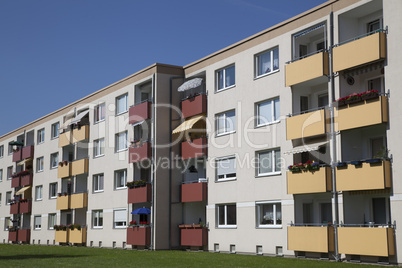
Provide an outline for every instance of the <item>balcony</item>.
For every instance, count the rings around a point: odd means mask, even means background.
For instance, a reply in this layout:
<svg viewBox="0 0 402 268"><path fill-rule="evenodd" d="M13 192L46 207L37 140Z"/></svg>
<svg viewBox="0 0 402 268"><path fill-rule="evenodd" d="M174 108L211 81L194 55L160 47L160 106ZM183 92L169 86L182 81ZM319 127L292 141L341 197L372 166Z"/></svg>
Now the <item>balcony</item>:
<svg viewBox="0 0 402 268"><path fill-rule="evenodd" d="M131 227L127 228L127 243L128 245L145 246L149 246L150 244L150 234L151 228L149 227Z"/></svg>
<svg viewBox="0 0 402 268"><path fill-rule="evenodd" d="M347 69L355 67L372 62L384 59L386 58L386 34L382 32L379 32L347 43L346 43L333 48L333 66L334 72L338 72Z"/></svg>
<svg viewBox="0 0 402 268"><path fill-rule="evenodd" d="M325 226L326 227L318 227L308 226L310 227L302 226L288 226L288 250L309 252L313 252L326 253L334 251L334 228Z"/></svg>
<svg viewBox="0 0 402 268"><path fill-rule="evenodd" d="M179 225L180 230L181 234L181 246L187 246L202 247L206 246L208 242L208 228L204 227L200 225Z"/></svg>
<svg viewBox="0 0 402 268"><path fill-rule="evenodd" d="M350 164L345 166L336 168L337 191L345 191L366 190L383 189L391 187L391 168L390 161L381 161L377 163L362 163L358 165L354 165Z"/></svg>
<svg viewBox="0 0 402 268"><path fill-rule="evenodd" d="M70 144L71 144L71 135L72 131L71 130L69 131L65 131L64 133L60 133L59 136L59 148L61 148Z"/></svg>
<svg viewBox="0 0 402 268"><path fill-rule="evenodd" d="M146 142L140 146L134 147L129 147L129 163L133 163L138 162L149 159L151 156L151 144L150 142Z"/></svg>
<svg viewBox="0 0 402 268"><path fill-rule="evenodd" d="M287 171L287 190L288 194L295 194L318 193L323 193L332 190L331 177L332 179L331 172L331 167L320 167L319 170L313 171L305 171L295 172Z"/></svg>
<svg viewBox="0 0 402 268"><path fill-rule="evenodd" d="M185 141L181 143L181 152L182 158L183 160L188 159L201 157L207 155L207 139L208 138L205 137L201 138L195 139L190 142L191 141Z"/></svg>
<svg viewBox="0 0 402 268"><path fill-rule="evenodd" d="M34 146L32 145L24 147L22 149L22 159L33 158L34 154Z"/></svg>
<svg viewBox="0 0 402 268"><path fill-rule="evenodd" d="M86 208L87 206L88 194L86 193L79 193L71 195L70 208L73 209Z"/></svg>
<svg viewBox="0 0 402 268"><path fill-rule="evenodd" d="M55 233L55 242L62 243L67 243L69 240L69 233L66 229L65 231L61 230L56 230Z"/></svg>
<svg viewBox="0 0 402 268"><path fill-rule="evenodd" d="M68 230L69 234L69 242L72 243L81 244L86 243L86 237L87 235L86 228L81 228L80 230L76 229L72 230Z"/></svg>
<svg viewBox="0 0 402 268"><path fill-rule="evenodd" d="M311 112L293 116L286 118L286 126L287 140L290 140L302 138L314 136L325 134L327 130L326 129L327 116L330 115L324 111L326 110L321 109L321 110Z"/></svg>
<svg viewBox="0 0 402 268"><path fill-rule="evenodd" d="M71 177L72 163L66 162L62 163L64 164L59 164L58 167L58 178L60 178Z"/></svg>
<svg viewBox="0 0 402 268"><path fill-rule="evenodd" d="M10 204L10 214L19 214L19 204L17 201L16 203Z"/></svg>
<svg viewBox="0 0 402 268"><path fill-rule="evenodd" d="M133 188L129 188L128 191L128 204L135 203L139 203L150 202L152 197L152 188L151 184L146 184L143 186L138 186Z"/></svg>
<svg viewBox="0 0 402 268"><path fill-rule="evenodd" d="M86 173L88 173L89 160L87 159L80 159L82 160L77 160L72 162L71 165L71 176L74 176Z"/></svg>
<svg viewBox="0 0 402 268"><path fill-rule="evenodd" d="M335 130L339 131L374 125L383 123L388 122L388 102L386 96L380 96L376 98L366 100L362 100L358 102L347 104L345 106L335 107Z"/></svg>
<svg viewBox="0 0 402 268"><path fill-rule="evenodd" d="M19 209L21 214L27 213L31 213L32 204L32 200L30 199L28 200L20 201L19 204L20 204L20 208Z"/></svg>
<svg viewBox="0 0 402 268"><path fill-rule="evenodd" d="M65 210L70 209L71 206L70 203L71 202L70 195L65 195L67 196L58 196L57 198L56 209L59 210Z"/></svg>
<svg viewBox="0 0 402 268"><path fill-rule="evenodd" d="M195 202L206 201L207 199L207 183L205 182L201 182L197 183L192 183L182 184L181 187L181 202Z"/></svg>
<svg viewBox="0 0 402 268"><path fill-rule="evenodd" d="M18 233L17 230L12 230L14 231L9 231L8 237L8 241L11 242L16 242L18 241L17 238Z"/></svg>
<svg viewBox="0 0 402 268"><path fill-rule="evenodd" d="M88 140L89 138L89 127L88 125L84 125L77 128L75 128L72 130L71 139L71 143L75 143L81 141Z"/></svg>
<svg viewBox="0 0 402 268"><path fill-rule="evenodd" d="M30 241L30 229L19 229L18 232L17 237L18 241L29 243Z"/></svg>
<svg viewBox="0 0 402 268"><path fill-rule="evenodd" d="M286 83L285 81L287 87L300 83L324 76L329 75L329 66L328 62L329 62L328 52L321 52L299 60L290 63L285 66L285 71Z"/></svg>
<svg viewBox="0 0 402 268"><path fill-rule="evenodd" d="M13 153L13 160L11 161L16 162L23 160L22 159L22 149L21 151L19 147L16 152L15 150Z"/></svg>
<svg viewBox="0 0 402 268"><path fill-rule="evenodd" d="M21 180L20 184L21 186L25 186L32 185L33 178L33 174L32 173L28 173L28 174L21 175Z"/></svg>
<svg viewBox="0 0 402 268"><path fill-rule="evenodd" d="M395 255L394 228L380 228L358 227L338 227L338 239L339 253L345 254L356 255L378 256L382 257L386 257L390 256Z"/></svg>
<svg viewBox="0 0 402 268"><path fill-rule="evenodd" d="M144 102L131 107L130 106L129 113L129 124L134 124L150 118L151 116L151 102Z"/></svg>
<svg viewBox="0 0 402 268"><path fill-rule="evenodd" d="M12 175L11 186L13 188L22 186L21 185L21 176L19 175Z"/></svg>
<svg viewBox="0 0 402 268"><path fill-rule="evenodd" d="M207 113L207 97L205 94L201 94L184 100L181 102L182 108L182 114L183 118L187 118L196 115L204 113L204 114Z"/></svg>

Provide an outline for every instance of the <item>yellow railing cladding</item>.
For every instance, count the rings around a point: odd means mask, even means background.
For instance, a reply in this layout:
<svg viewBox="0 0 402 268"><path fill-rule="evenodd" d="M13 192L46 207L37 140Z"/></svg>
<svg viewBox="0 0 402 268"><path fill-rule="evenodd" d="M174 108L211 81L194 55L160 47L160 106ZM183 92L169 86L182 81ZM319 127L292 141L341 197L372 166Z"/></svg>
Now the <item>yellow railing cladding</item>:
<svg viewBox="0 0 402 268"><path fill-rule="evenodd" d="M327 253L334 250L333 240L334 242L333 233L333 227L303 226L288 226L288 250L299 251L314 252Z"/></svg>
<svg viewBox="0 0 402 268"><path fill-rule="evenodd" d="M302 138L314 136L324 134L326 133L326 120L327 122L325 110L321 110L315 111L286 118L286 126L287 140L297 139Z"/></svg>
<svg viewBox="0 0 402 268"><path fill-rule="evenodd" d="M305 171L295 172L287 171L287 186L288 194L293 194L316 193L320 193L324 192L331 191L332 188L331 183L331 171L330 167L322 167L318 170L314 171Z"/></svg>
<svg viewBox="0 0 402 268"><path fill-rule="evenodd" d="M71 174L73 176L81 174L88 173L88 169L89 161L88 159L80 159L82 160L77 160L71 163L72 167Z"/></svg>

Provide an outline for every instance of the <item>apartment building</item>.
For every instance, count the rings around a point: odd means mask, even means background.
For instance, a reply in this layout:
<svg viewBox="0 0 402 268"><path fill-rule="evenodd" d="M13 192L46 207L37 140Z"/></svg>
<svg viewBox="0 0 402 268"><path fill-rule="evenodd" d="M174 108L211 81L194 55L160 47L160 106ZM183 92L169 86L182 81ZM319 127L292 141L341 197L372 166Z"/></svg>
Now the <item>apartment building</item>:
<svg viewBox="0 0 402 268"><path fill-rule="evenodd" d="M398 242L402 239L396 228L401 216L402 187L397 180L399 173L394 163L401 157L398 138L400 120L397 89L400 54L397 49L402 31L398 18L402 3L397 0L332 0L184 67L159 64L153 65L25 126L0 137L0 225L0 239L4 242L40 244L80 244L96 247L171 249L195 248L218 252L339 259L358 261L400 263ZM63 226L74 224L69 230Z"/></svg>

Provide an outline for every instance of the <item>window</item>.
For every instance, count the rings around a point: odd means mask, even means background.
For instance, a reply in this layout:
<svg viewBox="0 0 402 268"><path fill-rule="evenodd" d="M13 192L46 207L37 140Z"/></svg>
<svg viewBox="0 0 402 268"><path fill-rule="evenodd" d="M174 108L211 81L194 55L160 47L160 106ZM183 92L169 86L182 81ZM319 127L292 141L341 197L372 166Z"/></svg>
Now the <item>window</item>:
<svg viewBox="0 0 402 268"><path fill-rule="evenodd" d="M11 218L9 217L5 217L4 224L4 230L7 231L8 231L9 225L11 221Z"/></svg>
<svg viewBox="0 0 402 268"><path fill-rule="evenodd" d="M234 156L232 157L221 158L216 160L217 174L217 181L234 180L236 179L236 159Z"/></svg>
<svg viewBox="0 0 402 268"><path fill-rule="evenodd" d="M219 135L231 133L235 132L236 127L235 122L235 110L234 110L219 114L216 117L217 131L217 135Z"/></svg>
<svg viewBox="0 0 402 268"><path fill-rule="evenodd" d="M258 202L256 203L257 223L257 227L270 227L278 226L280 227L282 223L281 206L281 202Z"/></svg>
<svg viewBox="0 0 402 268"><path fill-rule="evenodd" d="M58 152L56 153L51 154L50 159L50 169L53 169L58 167Z"/></svg>
<svg viewBox="0 0 402 268"><path fill-rule="evenodd" d="M35 191L35 200L39 201L42 200L42 193L43 187L41 184L40 186L36 186Z"/></svg>
<svg viewBox="0 0 402 268"><path fill-rule="evenodd" d="M225 89L226 89L235 85L235 65L231 65L231 66L225 68L217 71L216 74L216 84L217 91L219 91Z"/></svg>
<svg viewBox="0 0 402 268"><path fill-rule="evenodd" d="M0 148L0 157L1 159L4 155L4 145L1 145Z"/></svg>
<svg viewBox="0 0 402 268"><path fill-rule="evenodd" d="M258 168L257 175L260 176L274 174L278 174L281 170L281 164L280 149L274 149L276 150L271 150L257 153L258 159Z"/></svg>
<svg viewBox="0 0 402 268"><path fill-rule="evenodd" d="M11 177L13 172L13 167L11 166L7 168L7 180L11 180L13 178Z"/></svg>
<svg viewBox="0 0 402 268"><path fill-rule="evenodd" d="M255 56L255 71L256 69L255 77L258 77L266 74L271 73L279 69L279 48L275 48L268 51L263 52Z"/></svg>
<svg viewBox="0 0 402 268"><path fill-rule="evenodd" d="M103 156L104 154L105 145L104 144L104 138L101 139L95 140L94 141L94 157L96 157Z"/></svg>
<svg viewBox="0 0 402 268"><path fill-rule="evenodd" d="M368 33L373 32L379 30L380 30L381 26L381 22L380 19L378 19L368 23L367 26L367 31Z"/></svg>
<svg viewBox="0 0 402 268"><path fill-rule="evenodd" d="M218 221L218 227L236 227L236 204L226 204L224 205L218 205L217 217Z"/></svg>
<svg viewBox="0 0 402 268"><path fill-rule="evenodd" d="M377 137L375 138L371 138L370 141L371 158L387 158L388 156L388 154L387 150L385 146L384 139L383 137Z"/></svg>
<svg viewBox="0 0 402 268"><path fill-rule="evenodd" d="M95 123L105 120L105 103L102 104L98 105L97 105L94 110L94 121Z"/></svg>
<svg viewBox="0 0 402 268"><path fill-rule="evenodd" d="M102 192L104 189L104 174L97 174L93 176L93 191L96 192Z"/></svg>
<svg viewBox="0 0 402 268"><path fill-rule="evenodd" d="M2 181L3 175L3 169L0 169L0 183Z"/></svg>
<svg viewBox="0 0 402 268"><path fill-rule="evenodd" d="M384 82L383 77L379 77L372 79L368 80L368 89L369 91L373 90L377 90L378 92L382 92L384 87Z"/></svg>
<svg viewBox="0 0 402 268"><path fill-rule="evenodd" d="M34 229L36 230L40 230L41 228L41 216L39 215L35 216L34 217Z"/></svg>
<svg viewBox="0 0 402 268"><path fill-rule="evenodd" d="M127 149L127 131L126 131L124 132L123 132L116 134L116 142L115 147L116 152L122 151Z"/></svg>
<svg viewBox="0 0 402 268"><path fill-rule="evenodd" d="M8 145L8 155L11 155L13 152L13 146L12 145Z"/></svg>
<svg viewBox="0 0 402 268"><path fill-rule="evenodd" d="M11 196L12 192L10 191L8 192L6 192L6 204L9 205L10 205L11 200Z"/></svg>
<svg viewBox="0 0 402 268"><path fill-rule="evenodd" d="M127 173L126 169L123 170L115 171L115 189L119 189L126 188L127 174Z"/></svg>
<svg viewBox="0 0 402 268"><path fill-rule="evenodd" d="M59 135L59 122L52 124L51 127L51 139L54 139L58 137Z"/></svg>
<svg viewBox="0 0 402 268"><path fill-rule="evenodd" d="M0 192L0 205L1 207L2 194Z"/></svg>
<svg viewBox="0 0 402 268"><path fill-rule="evenodd" d="M117 209L115 210L114 211L114 228L124 228L126 227L127 211L126 209Z"/></svg>
<svg viewBox="0 0 402 268"><path fill-rule="evenodd" d="M280 102L278 97L274 99L262 102L257 104L256 109L257 116L256 121L256 126L262 126L276 122L279 122L280 118Z"/></svg>
<svg viewBox="0 0 402 268"><path fill-rule="evenodd" d="M57 192L58 188L57 186L57 182L53 183L50 183L49 186L49 198L57 198Z"/></svg>
<svg viewBox="0 0 402 268"><path fill-rule="evenodd" d="M54 225L56 225L56 214L48 214L48 229L52 230L54 229Z"/></svg>
<svg viewBox="0 0 402 268"><path fill-rule="evenodd" d="M37 172L42 172L44 168L44 157L41 157L37 158L36 167L37 165Z"/></svg>
<svg viewBox="0 0 402 268"><path fill-rule="evenodd" d="M116 98L116 115L122 114L128 110L128 102L127 104L128 95L126 94L121 96L120 96Z"/></svg>
<svg viewBox="0 0 402 268"><path fill-rule="evenodd" d="M37 136L37 144L40 144L44 142L45 134L45 130L44 128L39 130L38 129Z"/></svg>
<svg viewBox="0 0 402 268"><path fill-rule="evenodd" d="M95 210L93 211L92 212L92 220L93 228L102 228L103 226L103 210Z"/></svg>

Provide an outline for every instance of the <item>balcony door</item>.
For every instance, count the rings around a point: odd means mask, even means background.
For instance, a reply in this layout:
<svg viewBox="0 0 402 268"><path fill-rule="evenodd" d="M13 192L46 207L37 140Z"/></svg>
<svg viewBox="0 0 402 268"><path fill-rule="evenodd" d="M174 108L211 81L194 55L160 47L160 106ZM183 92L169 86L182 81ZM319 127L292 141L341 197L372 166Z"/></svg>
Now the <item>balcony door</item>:
<svg viewBox="0 0 402 268"><path fill-rule="evenodd" d="M373 211L373 219L375 224L385 224L387 223L386 216L386 199L384 198L374 198L372 199Z"/></svg>

